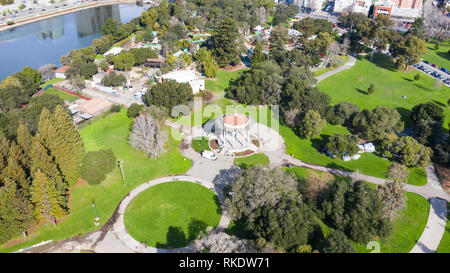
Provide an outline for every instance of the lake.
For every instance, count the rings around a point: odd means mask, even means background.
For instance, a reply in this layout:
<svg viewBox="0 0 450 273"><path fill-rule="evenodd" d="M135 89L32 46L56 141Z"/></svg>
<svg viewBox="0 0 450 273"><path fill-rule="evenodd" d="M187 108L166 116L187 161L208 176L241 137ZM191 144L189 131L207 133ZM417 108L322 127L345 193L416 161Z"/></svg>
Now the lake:
<svg viewBox="0 0 450 273"><path fill-rule="evenodd" d="M140 16L142 12L148 8L147 6L139 6L132 4L118 4L112 5L97 7L43 20L17 27L12 31L0 32L0 81L13 73L21 71L24 67L29 66L36 69L45 64L52 64L61 65L60 58L71 50L90 46L93 40L101 36L101 29L107 19L111 17L123 23L127 23L136 17Z"/></svg>

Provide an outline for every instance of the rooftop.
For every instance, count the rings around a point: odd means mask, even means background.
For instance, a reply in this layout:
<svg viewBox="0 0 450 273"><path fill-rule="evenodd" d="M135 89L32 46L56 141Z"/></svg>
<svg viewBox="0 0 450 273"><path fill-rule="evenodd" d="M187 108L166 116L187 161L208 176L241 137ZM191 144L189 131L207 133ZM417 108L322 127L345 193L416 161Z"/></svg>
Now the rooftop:
<svg viewBox="0 0 450 273"><path fill-rule="evenodd" d="M64 66L63 66L59 68L54 71L56 73L65 73L65 72L69 67L70 66L66 65Z"/></svg>
<svg viewBox="0 0 450 273"><path fill-rule="evenodd" d="M243 114L236 113L234 114L227 114L223 116L223 120L224 124L232 126L241 126L246 124L249 122L249 118L245 115Z"/></svg>

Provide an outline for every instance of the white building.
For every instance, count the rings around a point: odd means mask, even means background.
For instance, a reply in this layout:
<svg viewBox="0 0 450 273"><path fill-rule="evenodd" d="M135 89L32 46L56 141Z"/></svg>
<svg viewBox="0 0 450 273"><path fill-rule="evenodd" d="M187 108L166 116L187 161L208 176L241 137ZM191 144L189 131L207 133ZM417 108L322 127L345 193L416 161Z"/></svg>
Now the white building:
<svg viewBox="0 0 450 273"><path fill-rule="evenodd" d="M341 13L352 12L366 14L364 15L368 16L372 2L372 0L335 0L334 9L335 10L332 11Z"/></svg>
<svg viewBox="0 0 450 273"><path fill-rule="evenodd" d="M316 10L321 10L325 1L326 0L295 0L294 3L295 4L301 8L310 9L315 11Z"/></svg>
<svg viewBox="0 0 450 273"><path fill-rule="evenodd" d="M205 80L199 78L195 70L176 70L178 71L173 71L169 73L163 75L159 78L161 79L170 80L168 79L174 80L180 83L189 83L192 89L194 94L198 93L200 91L205 89Z"/></svg>

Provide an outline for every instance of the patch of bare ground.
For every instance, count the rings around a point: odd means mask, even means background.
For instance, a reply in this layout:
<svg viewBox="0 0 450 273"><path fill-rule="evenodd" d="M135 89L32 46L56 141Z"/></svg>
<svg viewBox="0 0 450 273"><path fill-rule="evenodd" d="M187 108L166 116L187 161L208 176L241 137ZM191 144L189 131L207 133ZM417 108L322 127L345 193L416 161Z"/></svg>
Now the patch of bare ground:
<svg viewBox="0 0 450 273"><path fill-rule="evenodd" d="M450 193L450 169L444 165L434 164L440 182L445 192Z"/></svg>

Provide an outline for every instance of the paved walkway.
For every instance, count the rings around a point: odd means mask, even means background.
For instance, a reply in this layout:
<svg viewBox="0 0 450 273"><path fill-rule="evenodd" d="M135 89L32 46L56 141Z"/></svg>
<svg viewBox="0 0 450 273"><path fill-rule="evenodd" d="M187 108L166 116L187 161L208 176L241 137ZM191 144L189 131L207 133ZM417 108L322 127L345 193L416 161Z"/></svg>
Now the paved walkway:
<svg viewBox="0 0 450 273"><path fill-rule="evenodd" d="M152 180L141 185L132 190L121 202L116 213L117 217L113 225L113 231L117 237L127 248L131 249L135 252L142 253L170 253L177 252L175 253L188 252L196 252L197 250L193 243L183 248L165 249L148 246L143 245L128 234L125 227L124 220L124 216L126 209L133 199L140 193L153 186L163 183L169 183L173 181L186 181L199 184L210 189L214 189L214 184L208 181L190 176L172 176L168 177L165 177ZM228 227L230 220L230 218L223 213L215 232L222 231Z"/></svg>
<svg viewBox="0 0 450 273"><path fill-rule="evenodd" d="M350 55L349 54L349 59L347 63L334 69L327 72L321 75L315 77L315 78L317 81L316 85L321 81L344 70L349 69L353 66L354 66L356 62L356 58Z"/></svg>

